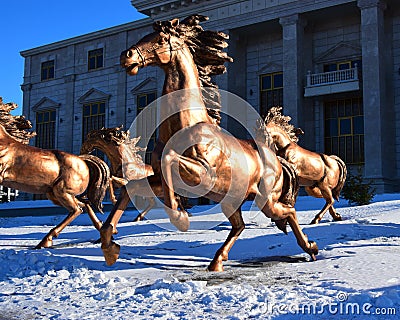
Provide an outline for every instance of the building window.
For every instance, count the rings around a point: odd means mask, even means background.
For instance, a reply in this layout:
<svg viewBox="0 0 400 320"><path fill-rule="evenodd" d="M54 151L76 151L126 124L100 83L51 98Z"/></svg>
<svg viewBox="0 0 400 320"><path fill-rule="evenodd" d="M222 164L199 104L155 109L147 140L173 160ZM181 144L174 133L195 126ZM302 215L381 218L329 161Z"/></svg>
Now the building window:
<svg viewBox="0 0 400 320"><path fill-rule="evenodd" d="M83 141L85 140L88 133L93 130L97 130L105 127L105 102L94 102L92 103L87 103L83 105L83 131L82 129L83 135Z"/></svg>
<svg viewBox="0 0 400 320"><path fill-rule="evenodd" d="M42 63L41 66L41 81L49 80L50 79L54 79L54 60L50 60L52 61L47 61Z"/></svg>
<svg viewBox="0 0 400 320"><path fill-rule="evenodd" d="M277 72L275 73L266 74L260 76L260 87L261 91L260 104L260 113L262 117L265 117L269 109L274 106L283 106L283 72Z"/></svg>
<svg viewBox="0 0 400 320"><path fill-rule="evenodd" d="M327 64L324 65L324 72L330 72L335 71L346 70L351 68L355 68L355 65L357 65L358 70L361 70L362 67L360 58L359 60L355 60L351 61L352 60L343 61Z"/></svg>
<svg viewBox="0 0 400 320"><path fill-rule="evenodd" d="M36 113L36 132L37 134L35 142L36 147L47 149L55 149L55 136L56 110L49 110L47 111L40 111Z"/></svg>
<svg viewBox="0 0 400 320"><path fill-rule="evenodd" d="M88 70L93 70L98 69L103 67L103 48L98 49L92 50L88 52Z"/></svg>
<svg viewBox="0 0 400 320"><path fill-rule="evenodd" d="M149 92L151 93L142 94L138 94L137 97L137 114L139 114L145 107L151 103L156 100L156 92ZM156 141L156 132L153 132L153 133L149 139L146 149L145 159L145 163L150 163L151 159L151 154L154 149ZM141 128L141 132L145 133L147 131L145 128ZM147 140L148 138L149 137L142 136L142 140ZM149 128L154 128L154 124L149 124ZM150 121L154 120L155 121L157 119L145 119ZM146 128L146 124L141 124L144 125Z"/></svg>
<svg viewBox="0 0 400 320"><path fill-rule="evenodd" d="M324 103L325 119L325 153L338 155L341 158L348 164L364 164L364 122L362 98L358 97L359 98L352 98L329 101Z"/></svg>

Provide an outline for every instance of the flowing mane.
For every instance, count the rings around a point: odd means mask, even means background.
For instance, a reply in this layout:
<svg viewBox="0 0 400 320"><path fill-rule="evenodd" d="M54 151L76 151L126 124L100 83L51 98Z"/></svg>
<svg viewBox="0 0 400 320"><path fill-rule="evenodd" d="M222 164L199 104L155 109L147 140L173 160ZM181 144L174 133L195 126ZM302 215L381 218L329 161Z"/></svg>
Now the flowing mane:
<svg viewBox="0 0 400 320"><path fill-rule="evenodd" d="M223 51L229 44L225 41L230 37L223 32L204 30L200 23L208 20L208 17L200 15L191 15L183 20L178 26L173 26L171 21L158 21L154 23L153 27L156 31L160 31L183 39L191 52L199 74L199 78L202 88L203 100L210 116L219 122L221 118L220 113L221 106L220 95L218 91L218 86L212 78L213 76L223 74L226 70L225 62L233 62L233 60L227 53Z"/></svg>
<svg viewBox="0 0 400 320"><path fill-rule="evenodd" d="M110 150L114 147L118 147L122 146L121 152L130 160L130 162L136 163L139 165L144 165L140 152L146 150L143 148L136 145L140 139L140 137L131 138L128 130L126 131L122 130L122 126L117 127L109 128L102 128L98 130L93 130L88 133L81 150L81 153L85 153L92 148L96 148L96 143L102 141L108 146ZM103 152L106 150L102 150Z"/></svg>
<svg viewBox="0 0 400 320"><path fill-rule="evenodd" d="M298 136L303 133L302 129L298 128L297 128L291 124L290 123L291 118L290 116L286 116L282 114L282 107L272 107L268 112L265 118L264 123L265 124L259 124L260 128L259 129L263 130L262 127L265 126L271 125L275 125L279 127L287 133L289 137L292 142L297 143L299 139Z"/></svg>
<svg viewBox="0 0 400 320"><path fill-rule="evenodd" d="M0 96L0 125L4 127L8 134L10 134L13 138L22 143L28 144L30 139L36 135L36 133L32 131L26 131L32 128L31 122L23 116L13 116L10 112L18 107L16 103L7 103L3 104L2 98Z"/></svg>

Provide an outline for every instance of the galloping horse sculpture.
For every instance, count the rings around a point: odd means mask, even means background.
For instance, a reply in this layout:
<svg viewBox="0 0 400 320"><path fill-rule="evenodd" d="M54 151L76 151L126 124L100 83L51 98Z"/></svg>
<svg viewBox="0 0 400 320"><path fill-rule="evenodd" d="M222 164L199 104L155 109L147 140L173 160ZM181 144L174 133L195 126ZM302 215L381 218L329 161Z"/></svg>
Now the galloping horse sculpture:
<svg viewBox="0 0 400 320"><path fill-rule="evenodd" d="M139 152L144 150L136 145L141 137L129 138L129 131L122 130L122 127L115 127L113 128L104 128L90 131L81 147L80 154L88 154L92 152L96 149L104 153L110 161L111 165L111 176L109 188L110 190L110 197L113 204L117 202L114 192L115 188L120 188L127 184L129 180L136 180L155 175L151 165L145 164ZM134 221L142 221L147 213L156 205L154 197L145 196L149 204L138 214ZM162 197L163 193L161 183L161 179L158 184L152 182L154 196ZM182 204L180 203L181 210L185 210Z"/></svg>
<svg viewBox="0 0 400 320"><path fill-rule="evenodd" d="M208 267L212 271L223 271L222 262L227 260L229 251L245 227L240 206L248 198L254 198L258 206L267 217L277 220L281 227L289 223L301 248L314 259L318 251L316 243L308 240L299 225L294 206L278 201L283 196L284 180L284 172L276 154L267 146L268 137L264 136L257 148L249 142L237 139L223 131L218 125L219 112L215 107L213 113L208 112L206 106L207 98L202 92L206 86L216 87L210 80L210 76L223 73L226 69L223 63L233 60L221 49L225 49L227 36L221 32L205 31L198 23L209 19L203 16L193 15L179 23L179 19L163 22L156 22L153 26L155 31L121 54L121 64L130 75L136 75L139 69L151 65L160 66L165 72L165 80L163 90L164 99L160 112L159 140L165 145L161 164L162 182L166 211L172 223L179 229L185 231L190 227L187 213L178 210L178 202L175 196L175 190L195 186L198 193L221 203L222 210L232 225L232 229L223 245L216 253ZM127 189L134 194L141 194L149 182L139 180L128 183L100 231L103 251L107 264L113 264L118 258L120 247L111 240L113 227L117 224L129 200ZM184 151L181 156L176 150Z"/></svg>
<svg viewBox="0 0 400 320"><path fill-rule="evenodd" d="M152 167L144 163L142 157L137 153L142 149L136 145L140 138L130 138L128 131L122 130L122 127L116 127L112 128L104 128L97 130L92 130L87 136L81 147L80 154L89 154L95 149L99 150L105 154L109 160L111 165L111 181L109 186L110 190L111 203L115 204L117 200L114 193L115 188L120 188L128 183L129 180L136 180L150 176L154 174ZM153 197L147 197L148 202L147 206L133 221L141 221L144 217L155 205L155 201ZM123 161L126 166L125 171L125 178L123 172ZM162 195L162 189L160 183L159 194Z"/></svg>
<svg viewBox="0 0 400 320"><path fill-rule="evenodd" d="M334 221L338 221L343 220L333 207L334 199L339 200L339 196L346 180L347 172L345 163L338 157L334 155L327 155L314 152L304 149L297 144L299 135L304 133L300 128L296 128L290 123L291 117L282 115L282 107L272 107L267 114L265 119L265 123L261 124L260 129L265 131L271 136L276 149L276 153L294 166L298 176L300 186L304 186L308 195L318 198L324 198L326 202L324 206L321 210L314 218L311 223L318 224L326 212L329 211Z"/></svg>
<svg viewBox="0 0 400 320"><path fill-rule="evenodd" d="M102 203L109 180L109 170L107 165L99 158L89 155L78 156L57 150L46 150L27 145L32 134L24 130L31 128L30 122L21 116L14 118L8 113L17 106L13 104L3 104L0 98L0 185L34 194L45 194L55 204L65 207L69 213L65 219L48 233L36 247L37 248L52 246L54 237L58 236L62 230L82 212L82 206L86 209L97 229L100 229L101 225L90 206L99 211L102 209Z"/></svg>

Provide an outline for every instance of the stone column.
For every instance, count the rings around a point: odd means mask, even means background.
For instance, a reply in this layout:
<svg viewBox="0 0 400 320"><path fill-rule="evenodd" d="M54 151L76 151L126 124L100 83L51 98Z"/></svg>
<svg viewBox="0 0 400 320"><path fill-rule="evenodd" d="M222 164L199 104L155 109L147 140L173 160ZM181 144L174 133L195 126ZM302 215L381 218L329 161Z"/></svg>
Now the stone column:
<svg viewBox="0 0 400 320"><path fill-rule="evenodd" d="M358 0L358 6L361 11L361 27L363 90L364 123L365 145L365 178L374 179L378 192L385 192L385 177L389 177L394 166L394 152L390 152L391 148L389 133L390 129L385 119L389 119L388 115L390 108L387 103L386 98L385 67L384 16L384 11L386 7L384 2L379 0Z"/></svg>
<svg viewBox="0 0 400 320"><path fill-rule="evenodd" d="M301 127L304 121L302 115L303 111L303 94L304 88L303 55L304 29L306 22L299 14L293 14L293 15L282 17L279 21L283 29L283 96L284 112L292 117L292 121L294 125Z"/></svg>
<svg viewBox="0 0 400 320"><path fill-rule="evenodd" d="M228 54L234 59L233 63L226 63L228 70L227 91L236 95L246 100L247 76L247 53L246 55L247 47L247 38L239 33L229 29L229 39ZM238 122L228 118L227 125L227 130L239 138L247 138L247 133L245 128L238 123L247 124L247 112L241 108L244 106L238 106L237 103L228 103L226 112L232 117L238 120Z"/></svg>
<svg viewBox="0 0 400 320"><path fill-rule="evenodd" d="M65 104L59 110L59 118L63 119L62 122L57 124L56 127L58 129L56 137L56 148L67 152L80 154L78 149L74 150L73 141L73 137L76 132L76 125L74 122L75 98L75 79L76 77L74 73L64 75L65 93Z"/></svg>

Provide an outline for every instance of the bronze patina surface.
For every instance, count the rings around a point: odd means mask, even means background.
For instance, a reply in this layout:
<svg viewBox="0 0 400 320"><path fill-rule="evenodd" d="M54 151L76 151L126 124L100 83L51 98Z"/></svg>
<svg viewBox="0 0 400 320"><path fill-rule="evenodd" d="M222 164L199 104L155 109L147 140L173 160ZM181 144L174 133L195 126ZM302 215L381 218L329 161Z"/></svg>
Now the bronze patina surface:
<svg viewBox="0 0 400 320"><path fill-rule="evenodd" d="M232 60L223 50L227 45L227 36L223 32L204 31L200 24L206 17L194 14L181 22L177 19L154 23L154 32L146 36L136 44L121 54L121 64L131 76L137 74L140 68L152 65L158 66L164 70L165 74L163 93L165 100L160 109L160 116L163 121L159 127L159 140L165 145L160 170L166 210L171 222L180 230L185 231L190 227L187 213L178 210L178 202L175 196L175 190L196 186L198 192L215 201L221 201L222 210L232 225L232 229L223 245L217 251L207 269L214 271L223 271L222 262L228 259L229 251L245 227L240 206L248 198L253 198L263 213L268 217L278 222L282 230L288 221L301 248L314 259L318 251L315 242L310 241L300 228L293 205L281 201L285 188L284 175L285 171L275 153L268 145L269 137L261 137L257 143L258 149L250 142L237 139L220 129L217 103L207 110L207 98L203 93L206 86L216 87L209 76L221 74L225 71L224 63ZM127 189L134 194L141 194L146 187L146 183L139 181L129 181L101 230L102 249L107 264L112 264L118 259L120 246L111 240L113 226L117 224L129 200ZM182 154L176 151L183 149ZM172 93L178 93L178 97Z"/></svg>
<svg viewBox="0 0 400 320"><path fill-rule="evenodd" d="M89 155L78 156L57 150L46 150L27 145L33 133L25 130L31 128L31 123L22 116L14 117L9 112L15 108L15 103L3 104L0 98L0 185L34 194L46 194L49 200L58 205L65 207L69 213L67 217L47 234L37 246L37 248L52 246L53 237L57 237L64 228L82 213L82 207L87 210L96 228L100 230L101 224L91 207L101 211L102 203L109 180L109 167L99 158Z"/></svg>

